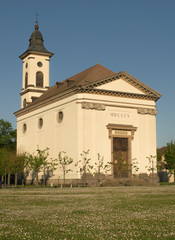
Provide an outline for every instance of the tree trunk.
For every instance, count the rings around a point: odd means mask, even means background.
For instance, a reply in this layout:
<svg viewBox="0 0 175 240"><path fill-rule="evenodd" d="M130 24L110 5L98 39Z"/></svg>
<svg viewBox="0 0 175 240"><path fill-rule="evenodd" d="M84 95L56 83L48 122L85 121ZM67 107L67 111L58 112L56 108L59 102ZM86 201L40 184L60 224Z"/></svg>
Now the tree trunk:
<svg viewBox="0 0 175 240"><path fill-rule="evenodd" d="M10 186L10 178L11 174L9 172L8 177L8 186Z"/></svg>
<svg viewBox="0 0 175 240"><path fill-rule="evenodd" d="M3 182L3 176L1 176L1 182Z"/></svg>
<svg viewBox="0 0 175 240"><path fill-rule="evenodd" d="M22 186L24 186L24 172L21 173L22 182Z"/></svg>
<svg viewBox="0 0 175 240"><path fill-rule="evenodd" d="M38 176L38 172L34 173L36 174L36 185L39 185Z"/></svg>
<svg viewBox="0 0 175 240"><path fill-rule="evenodd" d="M65 186L65 171L63 171L63 182Z"/></svg>
<svg viewBox="0 0 175 240"><path fill-rule="evenodd" d="M7 176L6 171L6 167L5 170L5 189L6 187L6 178Z"/></svg>
<svg viewBox="0 0 175 240"><path fill-rule="evenodd" d="M43 177L44 187L46 185L45 176L45 165L44 168L43 173Z"/></svg>
<svg viewBox="0 0 175 240"><path fill-rule="evenodd" d="M5 189L6 187L6 174L4 178L5 178Z"/></svg>
<svg viewBox="0 0 175 240"><path fill-rule="evenodd" d="M17 185L17 179L18 173L15 173L15 188Z"/></svg>

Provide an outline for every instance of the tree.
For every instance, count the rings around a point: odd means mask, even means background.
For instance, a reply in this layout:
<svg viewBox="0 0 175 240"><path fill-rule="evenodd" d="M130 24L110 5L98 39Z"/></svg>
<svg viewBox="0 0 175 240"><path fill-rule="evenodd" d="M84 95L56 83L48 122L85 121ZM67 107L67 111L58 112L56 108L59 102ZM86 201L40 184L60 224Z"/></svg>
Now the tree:
<svg viewBox="0 0 175 240"><path fill-rule="evenodd" d="M49 150L48 149L42 150L44 151L37 149L37 154L35 155L29 154L28 158L29 162L29 167L31 171L32 169L35 175L36 181L36 185L39 185L39 181L38 176L39 172L41 172L41 170L44 164L45 158L45 152ZM47 156L46 157L47 159Z"/></svg>
<svg viewBox="0 0 175 240"><path fill-rule="evenodd" d="M3 182L3 178L5 178L4 182L5 184L6 187L6 180L8 179L6 179L8 172L9 161L8 157L8 153L7 149L3 148L0 148L0 173L2 182Z"/></svg>
<svg viewBox="0 0 175 240"><path fill-rule="evenodd" d="M11 162L12 170L12 174L16 175L15 176L15 187L17 184L17 177L18 173L21 173L22 181L22 185L24 185L24 171L28 165L28 162L27 153L22 153L24 154L20 154L12 156L12 161L11 159L12 163Z"/></svg>
<svg viewBox="0 0 175 240"><path fill-rule="evenodd" d="M160 172L166 168L165 166L165 162L162 160L162 156L161 152L157 149L157 170Z"/></svg>
<svg viewBox="0 0 175 240"><path fill-rule="evenodd" d="M167 143L167 148L165 152L165 165L166 169L168 169L170 173L174 175L174 184L175 182L175 142L171 141L170 143Z"/></svg>
<svg viewBox="0 0 175 240"><path fill-rule="evenodd" d="M133 177L137 177L136 176L139 170L138 163L137 159L135 157L133 160L132 158L132 162L133 163L129 164L129 171L132 175Z"/></svg>
<svg viewBox="0 0 175 240"><path fill-rule="evenodd" d="M49 152L49 148L47 148L43 150L37 149L37 154L35 155L30 154L28 157L29 163L29 167L31 171L32 169L35 175L36 181L36 185L40 184L39 183L39 181L38 176L39 172L43 171L43 178L44 186L46 183L46 170L50 170L51 171L55 170L56 162L52 160L51 162L50 158L48 161Z"/></svg>
<svg viewBox="0 0 175 240"><path fill-rule="evenodd" d="M16 150L16 130L13 129L11 123L2 119L0 119L0 148L4 148Z"/></svg>
<svg viewBox="0 0 175 240"><path fill-rule="evenodd" d="M56 164L57 166L56 160L50 159L48 159L49 153L49 148L45 148L47 149L41 150L37 149L38 154L39 158L41 158L43 161L42 167L43 173L43 182L45 186L46 184L46 170L49 171L54 172L52 171L56 170Z"/></svg>
<svg viewBox="0 0 175 240"><path fill-rule="evenodd" d="M157 165L156 156L150 155L151 156L147 157L148 161L148 166L144 167L146 168L147 168L147 169L151 174L152 184L154 184L154 173L157 169Z"/></svg>
<svg viewBox="0 0 175 240"><path fill-rule="evenodd" d="M97 161L93 164L95 165L94 168L94 174L97 174L97 181L100 182L100 175L102 172L103 171L106 173L110 170L111 166L111 162L108 162L106 165L104 162L104 158L103 156L101 157L100 153L97 153Z"/></svg>
<svg viewBox="0 0 175 240"><path fill-rule="evenodd" d="M67 153L63 151L63 155L62 157L62 152L59 152L58 157L58 162L62 169L63 173L63 181L65 185L65 178L67 173L73 170L69 169L71 168L67 169L67 168L69 165L73 163L73 159L67 156L66 154Z"/></svg>
<svg viewBox="0 0 175 240"><path fill-rule="evenodd" d="M90 163L91 158L88 158L88 157L90 150L86 150L88 151L84 151L79 155L81 156L81 160L78 161L75 165L75 166L79 166L80 168L80 172L82 177L84 177L85 184L86 184L87 176L87 172L90 172L93 168L92 164L91 166Z"/></svg>

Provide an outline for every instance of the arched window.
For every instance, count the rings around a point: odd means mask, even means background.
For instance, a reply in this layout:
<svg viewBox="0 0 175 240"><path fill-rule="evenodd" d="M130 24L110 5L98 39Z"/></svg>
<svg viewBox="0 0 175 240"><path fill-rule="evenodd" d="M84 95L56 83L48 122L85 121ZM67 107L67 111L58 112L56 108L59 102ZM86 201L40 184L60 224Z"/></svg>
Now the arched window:
<svg viewBox="0 0 175 240"><path fill-rule="evenodd" d="M43 73L39 71L39 72L36 73L36 87L43 87Z"/></svg>
<svg viewBox="0 0 175 240"><path fill-rule="evenodd" d="M25 88L27 88L28 84L28 73L26 71L25 78Z"/></svg>

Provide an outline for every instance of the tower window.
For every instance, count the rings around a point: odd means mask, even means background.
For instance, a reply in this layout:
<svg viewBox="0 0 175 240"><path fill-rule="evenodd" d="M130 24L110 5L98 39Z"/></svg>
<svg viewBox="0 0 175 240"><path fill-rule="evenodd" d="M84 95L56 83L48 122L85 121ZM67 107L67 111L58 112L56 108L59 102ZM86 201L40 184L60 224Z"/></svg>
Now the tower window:
<svg viewBox="0 0 175 240"><path fill-rule="evenodd" d="M27 106L27 102L26 97L23 101L23 107L26 107Z"/></svg>
<svg viewBox="0 0 175 240"><path fill-rule="evenodd" d="M39 71L39 72L36 73L36 87L43 87L43 73Z"/></svg>
<svg viewBox="0 0 175 240"><path fill-rule="evenodd" d="M24 134L27 130L27 125L25 124L23 124L22 131Z"/></svg>
<svg viewBox="0 0 175 240"><path fill-rule="evenodd" d="M28 73L26 71L25 78L25 88L27 88L28 84Z"/></svg>

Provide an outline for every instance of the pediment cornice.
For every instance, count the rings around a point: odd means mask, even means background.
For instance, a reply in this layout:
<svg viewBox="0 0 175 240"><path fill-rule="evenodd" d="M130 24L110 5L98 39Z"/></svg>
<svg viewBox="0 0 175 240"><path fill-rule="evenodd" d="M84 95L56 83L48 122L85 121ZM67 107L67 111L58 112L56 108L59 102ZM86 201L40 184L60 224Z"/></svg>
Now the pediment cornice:
<svg viewBox="0 0 175 240"><path fill-rule="evenodd" d="M88 90L89 92L89 89L95 89L95 88L110 82L114 81L118 79L121 79L132 85L134 87L138 89L143 92L143 94L145 97L143 96L143 98L149 99L150 98L156 101L161 97L161 94L149 87L143 83L126 72L124 71L120 71L122 72L117 73L110 77L99 80L95 82L89 84L83 87L83 88ZM109 96L110 95L116 95L129 96L127 97L135 96L137 98L141 98L142 94L124 93L126 92L108 91L107 91ZM115 94L113 93L115 92ZM138 97L139 96L141 97Z"/></svg>

